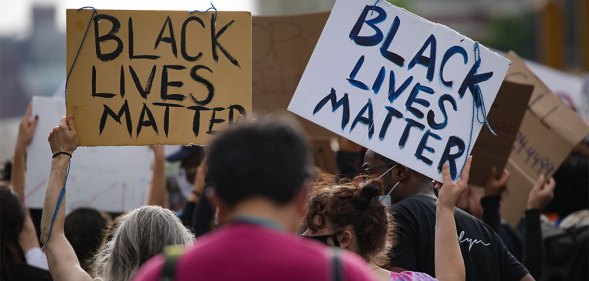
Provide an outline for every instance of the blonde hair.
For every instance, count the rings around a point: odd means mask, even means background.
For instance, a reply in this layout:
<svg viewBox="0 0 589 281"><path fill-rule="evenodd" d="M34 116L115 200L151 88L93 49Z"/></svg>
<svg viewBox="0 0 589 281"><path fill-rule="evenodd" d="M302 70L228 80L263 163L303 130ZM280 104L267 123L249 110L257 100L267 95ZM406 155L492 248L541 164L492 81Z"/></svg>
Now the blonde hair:
<svg viewBox="0 0 589 281"><path fill-rule="evenodd" d="M131 279L142 264L154 256L162 253L165 247L171 245L191 245L194 239L193 235L170 210L157 206L144 206L126 214L118 221L118 225L114 225L111 238L105 241L94 257L92 271L93 277L109 281L126 281Z"/></svg>

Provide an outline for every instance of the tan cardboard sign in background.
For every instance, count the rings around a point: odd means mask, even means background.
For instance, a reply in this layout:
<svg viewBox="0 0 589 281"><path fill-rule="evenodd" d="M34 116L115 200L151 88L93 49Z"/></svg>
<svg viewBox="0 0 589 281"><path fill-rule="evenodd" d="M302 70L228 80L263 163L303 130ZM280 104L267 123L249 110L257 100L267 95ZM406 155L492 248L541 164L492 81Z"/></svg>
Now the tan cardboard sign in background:
<svg viewBox="0 0 589 281"><path fill-rule="evenodd" d="M571 151L573 147L589 134L589 128L577 114L566 105L555 95L547 87L526 65L524 61L511 51L507 57L513 62L505 80L533 85L534 90L511 152L507 166L511 174L508 184L509 192L502 197L501 212L504 219L513 226L518 223L525 210L529 192L539 175L552 176Z"/></svg>
<svg viewBox="0 0 589 281"><path fill-rule="evenodd" d="M478 186L484 186L492 167L496 168L499 174L504 168L510 154L526 109L533 90L533 85L522 84L506 81L504 81L491 108L488 117L489 122L497 136L493 135L487 127L483 127L474 148L472 152L473 160L469 183Z"/></svg>
<svg viewBox="0 0 589 281"><path fill-rule="evenodd" d="M205 144L213 133L224 128L242 114L251 114L251 16L249 12L220 12L190 13L186 11L150 11L98 10L95 18L91 10L67 10L67 71L71 71L67 84L67 113L75 116L80 146L114 145L179 144ZM79 48L79 56L75 59Z"/></svg>
<svg viewBox="0 0 589 281"><path fill-rule="evenodd" d="M262 114L276 112L285 113L299 81L327 20L329 12L289 16L254 17L252 30L253 42L253 109L255 114ZM296 117L310 137L332 137L336 135L306 120Z"/></svg>

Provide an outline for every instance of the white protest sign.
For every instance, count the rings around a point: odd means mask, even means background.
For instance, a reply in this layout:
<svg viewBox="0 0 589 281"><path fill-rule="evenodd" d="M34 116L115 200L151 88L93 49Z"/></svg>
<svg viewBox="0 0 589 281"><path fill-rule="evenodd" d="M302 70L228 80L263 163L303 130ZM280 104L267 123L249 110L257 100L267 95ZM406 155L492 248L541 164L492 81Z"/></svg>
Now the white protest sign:
<svg viewBox="0 0 589 281"><path fill-rule="evenodd" d="M581 116L585 118L589 117L589 98L584 91L584 81L582 77L557 70L541 64L525 60L526 64L535 75L555 94L566 104L574 110Z"/></svg>
<svg viewBox="0 0 589 281"><path fill-rule="evenodd" d="M73 155L67 183L67 194L66 209L71 210L81 207L90 207L109 212L122 212L142 206L146 203L151 177L150 169L152 153L148 147L78 147ZM61 117L65 115L65 101L63 97L34 97L32 103L33 115L39 115L39 122L32 142L28 149L25 194L25 205L30 208L42 208L50 170L51 158L51 152L47 137L51 129L58 124Z"/></svg>
<svg viewBox="0 0 589 281"><path fill-rule="evenodd" d="M333 9L289 106L289 110L336 133L436 180L442 180L441 169L443 163L449 163L452 176L456 178L473 147L485 119L507 71L510 62L470 39L444 26L430 22L403 9L391 5L385 1L361 0L338 0ZM483 101L475 104L475 95L478 91L478 100Z"/></svg>

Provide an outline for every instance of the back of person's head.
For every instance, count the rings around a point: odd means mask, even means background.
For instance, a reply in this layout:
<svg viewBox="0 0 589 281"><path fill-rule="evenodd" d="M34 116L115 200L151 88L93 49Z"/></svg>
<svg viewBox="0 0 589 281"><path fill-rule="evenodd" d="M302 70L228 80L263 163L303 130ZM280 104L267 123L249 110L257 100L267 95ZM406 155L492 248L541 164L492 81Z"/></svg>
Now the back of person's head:
<svg viewBox="0 0 589 281"><path fill-rule="evenodd" d="M301 189L305 180L309 179L313 172L310 159L308 143L298 127L287 119L266 117L257 121L243 123L227 129L220 133L209 146L208 161L208 171L217 195L230 208L245 200L256 197L268 199L277 204L284 205L293 201Z"/></svg>
<svg viewBox="0 0 589 281"><path fill-rule="evenodd" d="M0 174L0 181L9 182L11 179L12 167L12 163L11 161L7 161L3 163Z"/></svg>
<svg viewBox="0 0 589 281"><path fill-rule="evenodd" d="M368 261L380 265L387 265L387 255L394 242L393 232L394 224L392 217L388 214L386 207L377 199L382 190L378 182L373 182L360 187L353 183L327 186L315 188L315 192L310 196L305 221L309 229L314 232L331 226L330 233L338 233L348 226L352 227L357 246L356 253Z"/></svg>
<svg viewBox="0 0 589 281"><path fill-rule="evenodd" d="M84 270L88 271L90 270L91 260L97 249L99 248L104 236L104 232L110 220L110 218L95 209L89 208L78 208L72 212L65 218L64 229L65 234L68 240L71 244Z"/></svg>
<svg viewBox="0 0 589 281"><path fill-rule="evenodd" d="M144 206L130 212L120 219L117 227L113 230L112 238L101 246L93 262L93 274L97 277L101 277L105 280L111 281L130 280L131 278L143 263L154 256L162 253L166 246L175 245L189 245L193 242L194 237L188 229L184 227L178 217L171 211L158 206Z"/></svg>
<svg viewBox="0 0 589 281"><path fill-rule="evenodd" d="M1 257L0 272L0 278L3 280L7 280L11 279L12 273L16 266L26 262L24 253L19 243L19 235L22 229L25 213L24 215L24 210L18 198L6 184L0 184L0 253Z"/></svg>

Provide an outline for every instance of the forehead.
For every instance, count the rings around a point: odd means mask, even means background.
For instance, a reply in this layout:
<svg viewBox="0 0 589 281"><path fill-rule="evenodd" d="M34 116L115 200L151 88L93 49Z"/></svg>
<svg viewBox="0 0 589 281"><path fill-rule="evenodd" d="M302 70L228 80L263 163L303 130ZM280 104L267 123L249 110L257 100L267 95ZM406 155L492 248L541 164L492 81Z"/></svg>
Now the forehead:
<svg viewBox="0 0 589 281"><path fill-rule="evenodd" d="M379 155L373 151L371 150L367 150L364 157L364 165L371 166L371 167L374 166L385 163L384 162L384 159Z"/></svg>

